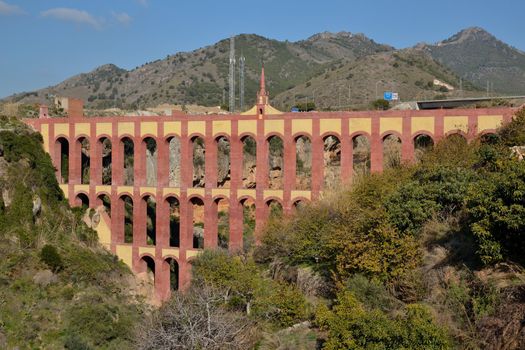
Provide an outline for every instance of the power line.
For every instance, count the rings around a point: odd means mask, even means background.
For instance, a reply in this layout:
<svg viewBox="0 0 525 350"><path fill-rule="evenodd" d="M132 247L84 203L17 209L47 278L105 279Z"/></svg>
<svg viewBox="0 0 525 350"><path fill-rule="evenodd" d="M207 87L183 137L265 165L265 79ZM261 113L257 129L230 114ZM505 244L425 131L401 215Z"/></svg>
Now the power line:
<svg viewBox="0 0 525 350"><path fill-rule="evenodd" d="M245 110L244 109L244 102L245 84L245 80L244 82L245 77L244 73L245 65L245 58L241 53L241 56L239 60L239 73L240 85L239 89L240 97L239 106L241 111Z"/></svg>
<svg viewBox="0 0 525 350"><path fill-rule="evenodd" d="M231 35L230 40L230 48L229 71L229 111L234 113L235 109L235 54L235 37Z"/></svg>

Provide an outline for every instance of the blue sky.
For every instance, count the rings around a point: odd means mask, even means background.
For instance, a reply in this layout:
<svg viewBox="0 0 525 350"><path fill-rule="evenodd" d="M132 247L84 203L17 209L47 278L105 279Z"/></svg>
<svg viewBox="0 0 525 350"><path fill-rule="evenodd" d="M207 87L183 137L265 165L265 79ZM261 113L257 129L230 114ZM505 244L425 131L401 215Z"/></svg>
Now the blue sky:
<svg viewBox="0 0 525 350"><path fill-rule="evenodd" d="M525 51L525 0L441 0L435 1L417 0L324 0L320 1L302 0L231 1L205 0L112 0L0 0L0 98L15 92L27 91L55 84L72 75L89 71L102 64L113 63L123 68L130 69L147 62L181 51L187 51L214 43L233 34L254 33L276 39L296 41L322 31L340 31L361 32L378 42L390 44L398 48L408 47L422 41L435 42L446 38L466 27L475 26L483 27L500 39Z"/></svg>

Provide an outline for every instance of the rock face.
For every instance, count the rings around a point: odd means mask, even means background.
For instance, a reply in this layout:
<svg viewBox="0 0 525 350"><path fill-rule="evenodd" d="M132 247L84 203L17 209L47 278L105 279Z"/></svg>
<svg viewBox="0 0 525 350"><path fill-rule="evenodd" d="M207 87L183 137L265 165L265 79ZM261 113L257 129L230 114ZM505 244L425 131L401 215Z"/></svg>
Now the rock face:
<svg viewBox="0 0 525 350"><path fill-rule="evenodd" d="M296 190L307 190L311 189L311 170L312 166L311 143L309 138L303 137L299 137L296 142Z"/></svg>
<svg viewBox="0 0 525 350"><path fill-rule="evenodd" d="M221 137L217 143L217 160L218 164L217 175L217 181L218 187L229 187L230 175L230 144L227 138Z"/></svg>
<svg viewBox="0 0 525 350"><path fill-rule="evenodd" d="M195 140L193 144L193 187L205 187L205 148L203 140Z"/></svg>
<svg viewBox="0 0 525 350"><path fill-rule="evenodd" d="M157 182L157 165L158 161L157 152L156 146L154 149L146 149L146 180L147 186L156 186Z"/></svg>
<svg viewBox="0 0 525 350"><path fill-rule="evenodd" d="M324 160L324 182L326 188L334 188L340 182L341 160L341 143L337 138L332 136L327 136L324 141L324 152L323 156Z"/></svg>
<svg viewBox="0 0 525 350"><path fill-rule="evenodd" d="M169 145L169 187L180 187L180 138L174 137L170 140Z"/></svg>
<svg viewBox="0 0 525 350"><path fill-rule="evenodd" d="M44 270L36 273L33 278L33 282L38 285L42 287L45 287L58 281L58 278L56 274L49 270Z"/></svg>

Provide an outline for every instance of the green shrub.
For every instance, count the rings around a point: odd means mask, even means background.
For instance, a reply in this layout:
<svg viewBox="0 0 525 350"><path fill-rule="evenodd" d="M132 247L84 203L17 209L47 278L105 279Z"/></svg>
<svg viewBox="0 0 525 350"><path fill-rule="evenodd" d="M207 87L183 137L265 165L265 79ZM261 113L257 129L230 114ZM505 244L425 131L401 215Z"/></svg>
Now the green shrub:
<svg viewBox="0 0 525 350"><path fill-rule="evenodd" d="M46 244L41 250L40 255L42 262L49 266L53 272L57 272L63 269L64 265L62 259L57 250L53 245Z"/></svg>

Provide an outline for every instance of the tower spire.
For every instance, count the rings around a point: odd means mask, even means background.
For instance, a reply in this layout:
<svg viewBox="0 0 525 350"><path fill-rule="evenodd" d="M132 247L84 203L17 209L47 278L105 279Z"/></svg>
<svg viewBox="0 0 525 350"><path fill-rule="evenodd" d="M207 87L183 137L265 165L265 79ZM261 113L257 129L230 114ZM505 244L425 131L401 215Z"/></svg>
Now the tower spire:
<svg viewBox="0 0 525 350"><path fill-rule="evenodd" d="M259 94L261 95L265 95L266 94L265 83L265 78L264 63L262 63L262 67L260 81L260 90Z"/></svg>

